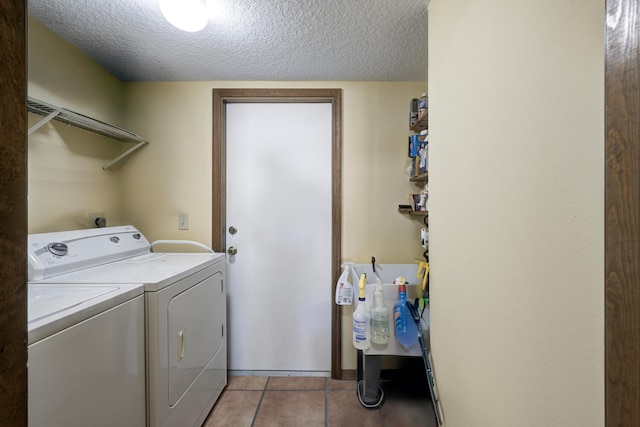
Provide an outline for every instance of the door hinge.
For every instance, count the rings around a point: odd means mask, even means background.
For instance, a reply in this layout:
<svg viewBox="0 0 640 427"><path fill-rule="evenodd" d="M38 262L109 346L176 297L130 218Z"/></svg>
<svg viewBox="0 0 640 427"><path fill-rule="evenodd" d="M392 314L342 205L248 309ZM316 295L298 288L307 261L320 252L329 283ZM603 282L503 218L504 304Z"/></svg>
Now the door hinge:
<svg viewBox="0 0 640 427"><path fill-rule="evenodd" d="M221 332L223 338L224 336L224 325L221 325Z"/></svg>
<svg viewBox="0 0 640 427"><path fill-rule="evenodd" d="M221 280L221 292L224 292L224 280Z"/></svg>

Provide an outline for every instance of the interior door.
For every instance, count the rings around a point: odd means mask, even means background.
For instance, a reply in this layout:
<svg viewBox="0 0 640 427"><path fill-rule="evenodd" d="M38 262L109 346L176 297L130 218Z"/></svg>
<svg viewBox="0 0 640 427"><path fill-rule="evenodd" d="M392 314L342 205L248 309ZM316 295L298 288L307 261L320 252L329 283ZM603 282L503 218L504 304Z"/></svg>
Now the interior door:
<svg viewBox="0 0 640 427"><path fill-rule="evenodd" d="M226 244L233 254L228 255L228 287L229 369L233 371L294 371L328 373L331 369L331 241L332 237L331 148L331 103L227 103L226 109Z"/></svg>

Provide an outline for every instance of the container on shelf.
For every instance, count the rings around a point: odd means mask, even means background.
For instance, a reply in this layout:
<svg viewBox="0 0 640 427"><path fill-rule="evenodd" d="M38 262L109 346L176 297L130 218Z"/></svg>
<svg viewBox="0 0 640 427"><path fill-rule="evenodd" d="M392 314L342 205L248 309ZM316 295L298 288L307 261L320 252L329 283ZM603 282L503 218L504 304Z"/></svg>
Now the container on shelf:
<svg viewBox="0 0 640 427"><path fill-rule="evenodd" d="M418 121L419 109L419 99L417 98L413 98L410 102L410 122L409 126L411 127Z"/></svg>
<svg viewBox="0 0 640 427"><path fill-rule="evenodd" d="M418 101L418 117L422 117L426 112L428 107L427 97L427 93L422 93L422 94Z"/></svg>

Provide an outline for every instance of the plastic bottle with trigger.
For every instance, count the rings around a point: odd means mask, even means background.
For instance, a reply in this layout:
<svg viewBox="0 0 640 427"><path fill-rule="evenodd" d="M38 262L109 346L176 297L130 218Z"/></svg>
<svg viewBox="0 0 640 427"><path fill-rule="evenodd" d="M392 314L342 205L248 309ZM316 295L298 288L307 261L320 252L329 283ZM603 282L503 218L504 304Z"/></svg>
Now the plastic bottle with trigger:
<svg viewBox="0 0 640 427"><path fill-rule="evenodd" d="M371 346L370 329L370 314L365 301L365 294L366 274L362 273L360 277L359 286L359 295L357 307L353 314L353 344L356 349L365 350Z"/></svg>
<svg viewBox="0 0 640 427"><path fill-rule="evenodd" d="M399 295L399 301L394 307L393 314L395 326L395 335L399 343L406 348L413 346L418 340L418 331L417 326L407 306L407 297L405 281L404 277L401 277L395 280L398 285Z"/></svg>
<svg viewBox="0 0 640 427"><path fill-rule="evenodd" d="M390 332L389 329L389 312L384 302L383 286L381 281L377 279L376 288L374 294L374 306L371 312L371 341L375 344L385 345L389 343Z"/></svg>
<svg viewBox="0 0 640 427"><path fill-rule="evenodd" d="M335 299L335 303L339 305L352 305L353 297L353 288L351 283L349 279L350 271L352 267L353 263L347 262L342 264L343 271L337 282L336 286Z"/></svg>

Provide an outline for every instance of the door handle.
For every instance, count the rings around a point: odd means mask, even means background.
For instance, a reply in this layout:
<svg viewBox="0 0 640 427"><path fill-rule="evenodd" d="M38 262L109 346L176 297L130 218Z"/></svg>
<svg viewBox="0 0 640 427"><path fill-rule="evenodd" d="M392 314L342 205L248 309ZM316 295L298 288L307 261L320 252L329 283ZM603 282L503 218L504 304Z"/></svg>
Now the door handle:
<svg viewBox="0 0 640 427"><path fill-rule="evenodd" d="M227 251L227 252L229 255L233 255L237 254L238 250L235 246L230 246Z"/></svg>
<svg viewBox="0 0 640 427"><path fill-rule="evenodd" d="M184 357L185 350L184 339L184 335L185 329L183 329L178 332L177 361L180 362Z"/></svg>

